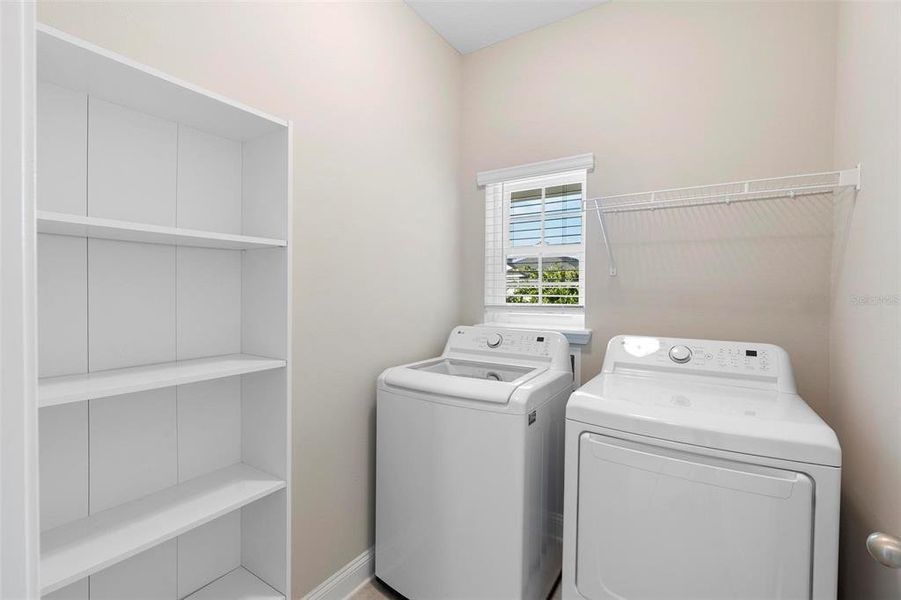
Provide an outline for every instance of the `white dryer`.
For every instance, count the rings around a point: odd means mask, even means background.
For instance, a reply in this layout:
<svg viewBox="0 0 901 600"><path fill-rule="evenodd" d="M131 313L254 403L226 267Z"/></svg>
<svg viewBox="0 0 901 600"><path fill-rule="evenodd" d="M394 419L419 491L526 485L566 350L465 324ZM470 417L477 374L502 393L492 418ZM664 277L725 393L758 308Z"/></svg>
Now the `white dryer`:
<svg viewBox="0 0 901 600"><path fill-rule="evenodd" d="M461 326L451 332L441 357L389 369L379 377L377 393L376 523L375 576L410 599L545 599L561 571L564 409L573 386L568 342L560 333Z"/></svg>
<svg viewBox="0 0 901 600"><path fill-rule="evenodd" d="M841 451L835 434L797 394L789 358L782 348L765 344L624 336L610 340L601 374L574 393L567 406L563 600L669 600L834 599L836 595Z"/></svg>

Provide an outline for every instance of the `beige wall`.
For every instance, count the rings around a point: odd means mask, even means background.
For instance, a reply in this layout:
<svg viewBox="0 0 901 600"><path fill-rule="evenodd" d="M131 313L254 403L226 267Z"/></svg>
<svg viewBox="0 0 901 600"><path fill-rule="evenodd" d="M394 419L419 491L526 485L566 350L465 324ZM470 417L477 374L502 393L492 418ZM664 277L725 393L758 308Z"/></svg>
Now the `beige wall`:
<svg viewBox="0 0 901 600"><path fill-rule="evenodd" d="M376 376L384 367L438 353L447 332L459 318L459 302L455 284L459 261L457 176L458 172L460 56L402 3L242 3L202 4L46 3L39 6L38 20L230 97L294 121L295 258L295 460L294 596L304 594L373 543L374 405Z"/></svg>
<svg viewBox="0 0 901 600"><path fill-rule="evenodd" d="M899 172L901 157L899 153L901 50L901 3L847 3L840 7L838 22L838 56L835 149L836 163L848 164L860 161L863 165L863 187L855 202L844 198L836 212L835 276L831 325L831 409L843 449L842 548L840 581L844 599L895 599L901 597L901 571L883 568L867 556L864 543L867 534L877 529L901 536L901 368L901 306L898 299L901 281L901 222ZM862 305L855 297L874 297Z"/></svg>
<svg viewBox="0 0 901 600"><path fill-rule="evenodd" d="M614 2L469 55L463 59L463 122L461 188L464 197L463 244L465 320L478 322L482 308L484 195L475 185L475 172L594 151L597 167L587 182L590 195L621 193L831 169L835 82L836 6L823 3L630 3ZM784 346L792 355L802 393L818 408L823 408L828 394L828 321L832 206L827 197L802 200L611 216L608 223L618 261L619 277L607 277L606 257L595 220L589 220L587 296L588 325L594 332L589 354L583 360L583 380L599 371L607 339L618 333L631 333L767 341Z"/></svg>

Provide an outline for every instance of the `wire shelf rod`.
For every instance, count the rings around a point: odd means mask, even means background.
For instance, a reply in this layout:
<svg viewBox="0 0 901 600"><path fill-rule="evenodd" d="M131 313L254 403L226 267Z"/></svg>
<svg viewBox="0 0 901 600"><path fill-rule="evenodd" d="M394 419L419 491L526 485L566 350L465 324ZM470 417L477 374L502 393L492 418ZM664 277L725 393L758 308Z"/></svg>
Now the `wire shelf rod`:
<svg viewBox="0 0 901 600"><path fill-rule="evenodd" d="M831 185L806 186L802 189L740 192L729 194L718 194L685 198L624 203L605 207L600 203L605 199L591 199L587 202L593 202L594 206L588 207L587 210L597 211L607 214L630 212L648 211L716 205L790 198L822 194L838 190L841 186Z"/></svg>
<svg viewBox="0 0 901 600"><path fill-rule="evenodd" d="M770 182L776 182L794 179L832 176L838 178L837 182L831 185L843 187L853 185L859 190L860 164L854 168L843 170L811 173L765 178L735 181L731 182L700 185L676 188L671 188L642 192L634 192L605 196L598 199L607 201L653 194L657 195L678 192L688 192L695 190L707 188L733 186L742 186L746 189L755 184L760 184ZM796 186L787 186L782 189L789 189Z"/></svg>

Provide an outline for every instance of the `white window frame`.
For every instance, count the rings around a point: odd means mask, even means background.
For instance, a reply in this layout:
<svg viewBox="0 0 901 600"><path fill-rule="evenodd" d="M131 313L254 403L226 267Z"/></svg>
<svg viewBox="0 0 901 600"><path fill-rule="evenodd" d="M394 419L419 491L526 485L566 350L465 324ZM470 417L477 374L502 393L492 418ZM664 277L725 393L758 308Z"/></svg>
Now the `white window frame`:
<svg viewBox="0 0 901 600"><path fill-rule="evenodd" d="M594 154L588 153L564 158L477 173L478 186L484 186L486 195L486 229L484 322L503 326L550 329L562 332L575 344L585 344L590 341L591 331L585 328L586 275L588 268L586 253L589 226L583 213L581 244L575 245L548 245L544 251L549 257L575 253L567 251L577 246L580 254L580 305L554 304L506 304L506 265L509 228L509 198L511 193L519 189L532 189L538 185L549 186L551 178L562 178L571 183L581 182L583 199L588 198L587 173L594 170ZM516 247L514 255L522 255L523 247Z"/></svg>
<svg viewBox="0 0 901 600"><path fill-rule="evenodd" d="M587 180L587 174L585 170L580 170L502 183L502 235L503 245L501 268L506 274L507 259L511 257L535 257L541 262L545 257L572 256L579 260L578 304L544 304L540 302L532 305L506 302L506 277L503 282L503 302L489 303L486 293L486 306L502 306L516 310L524 306L530 306L543 309L568 309L568 311L584 311L585 283L585 264L586 230L584 212L580 211L582 220L580 240L579 244L547 244L544 239L544 229L547 217L545 210L545 190L550 187L574 184L580 184L582 197L584 202ZM541 235L539 244L530 246L515 246L511 243L510 233L512 196L515 192L542 189L541 214ZM538 283L539 299L542 294L542 284Z"/></svg>

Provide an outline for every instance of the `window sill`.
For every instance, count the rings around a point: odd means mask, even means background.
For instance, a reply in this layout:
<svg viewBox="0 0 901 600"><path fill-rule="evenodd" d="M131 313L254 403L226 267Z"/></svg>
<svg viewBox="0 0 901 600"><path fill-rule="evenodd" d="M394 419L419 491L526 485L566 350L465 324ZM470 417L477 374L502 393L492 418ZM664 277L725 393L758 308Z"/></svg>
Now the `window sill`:
<svg viewBox="0 0 901 600"><path fill-rule="evenodd" d="M592 331L585 327L584 307L571 305L567 306L514 306L486 306L482 324L491 326L542 331L555 331L564 335L572 346L584 346L590 342Z"/></svg>

